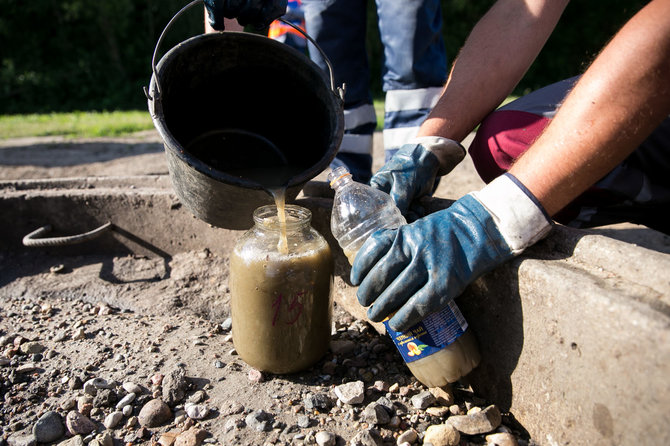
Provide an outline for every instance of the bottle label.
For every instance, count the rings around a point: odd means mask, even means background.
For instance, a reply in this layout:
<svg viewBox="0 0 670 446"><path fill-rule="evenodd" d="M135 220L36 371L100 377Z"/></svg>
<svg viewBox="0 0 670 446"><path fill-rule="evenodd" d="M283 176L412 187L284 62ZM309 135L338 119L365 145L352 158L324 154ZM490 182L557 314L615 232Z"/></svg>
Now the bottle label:
<svg viewBox="0 0 670 446"><path fill-rule="evenodd" d="M406 332L396 332L389 327L387 319L383 322L387 331L396 345L405 362L412 362L426 357L441 350L451 344L468 329L467 322L455 303L451 301L448 306L439 312L430 315L417 324L413 326Z"/></svg>

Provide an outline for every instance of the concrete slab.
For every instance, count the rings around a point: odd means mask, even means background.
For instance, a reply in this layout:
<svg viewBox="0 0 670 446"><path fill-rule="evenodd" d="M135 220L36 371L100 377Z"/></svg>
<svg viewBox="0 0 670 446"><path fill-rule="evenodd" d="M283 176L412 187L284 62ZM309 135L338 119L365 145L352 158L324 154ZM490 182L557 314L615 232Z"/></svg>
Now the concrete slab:
<svg viewBox="0 0 670 446"><path fill-rule="evenodd" d="M538 443L547 445L588 444L667 444L670 440L670 320L670 255L588 232L559 227L550 236L517 259L478 280L457 301L479 340L484 361L467 379L476 392L513 413ZM20 241L25 234L47 223L54 225L54 234L68 235L89 230L110 220L118 229L93 241L68 248L45 248L55 255L86 252L114 254L134 253L164 256L205 247L225 257L241 232L216 229L192 217L177 201L166 176L7 181L0 184L0 250L25 250ZM364 309L357 304L354 288L348 283L349 265L329 233L330 198L302 196L297 202L313 211L313 226L330 240L336 256L335 300L352 314L364 319ZM449 206L450 200L434 199L427 203L432 212ZM316 183L309 186L317 191L325 185Z"/></svg>

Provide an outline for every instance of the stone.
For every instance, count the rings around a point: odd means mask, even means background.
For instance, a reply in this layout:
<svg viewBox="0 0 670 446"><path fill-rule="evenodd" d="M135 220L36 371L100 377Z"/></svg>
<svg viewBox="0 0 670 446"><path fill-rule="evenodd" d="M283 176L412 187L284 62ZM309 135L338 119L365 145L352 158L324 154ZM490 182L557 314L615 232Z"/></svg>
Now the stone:
<svg viewBox="0 0 670 446"><path fill-rule="evenodd" d="M419 409L426 409L437 401L435 397L430 391L425 391L413 396L410 401L413 407Z"/></svg>
<svg viewBox="0 0 670 446"><path fill-rule="evenodd" d="M55 441L62 437L65 433L65 428L61 415L54 411L48 411L39 418L33 427L32 432L35 437L37 442L42 443L50 443Z"/></svg>
<svg viewBox="0 0 670 446"><path fill-rule="evenodd" d="M397 441L397 445L402 445L400 444L407 443L411 444L415 443L418 438L418 436L417 432L413 429L409 429L404 432L398 436Z"/></svg>
<svg viewBox="0 0 670 446"><path fill-rule="evenodd" d="M271 430L273 418L271 414L262 410L257 410L248 414L245 418L246 425L250 428L260 432L267 431Z"/></svg>
<svg viewBox="0 0 670 446"><path fill-rule="evenodd" d="M337 441L336 435L330 432L324 431L320 431L315 435L315 439L318 446L335 446Z"/></svg>
<svg viewBox="0 0 670 446"><path fill-rule="evenodd" d="M132 392L124 396L116 405L116 409L121 409L130 404L135 400L136 394Z"/></svg>
<svg viewBox="0 0 670 446"><path fill-rule="evenodd" d="M376 402L372 402L366 406L362 413L362 419L370 424L375 425L383 425L388 424L390 420L390 416L387 410L381 405Z"/></svg>
<svg viewBox="0 0 670 446"><path fill-rule="evenodd" d="M487 446L518 446L518 443L514 435L510 433L493 433L495 434L490 434L485 437L487 442Z"/></svg>
<svg viewBox="0 0 670 446"><path fill-rule="evenodd" d="M147 427L156 427L170 420L172 413L168 405L160 399L152 399L143 406L138 416L138 420L141 425Z"/></svg>
<svg viewBox="0 0 670 446"><path fill-rule="evenodd" d="M179 437L180 432L176 431L170 431L161 435L157 441L159 445L164 446L172 446L175 442L178 435Z"/></svg>
<svg viewBox="0 0 670 446"><path fill-rule="evenodd" d="M114 407L117 401L118 401L118 397L114 391L109 389L98 389L96 396L94 397L93 404L94 407Z"/></svg>
<svg viewBox="0 0 670 446"><path fill-rule="evenodd" d="M382 446L383 442L381 437L379 433L374 429L368 429L358 433L352 438L350 442L350 446Z"/></svg>
<svg viewBox="0 0 670 446"><path fill-rule="evenodd" d="M432 407L428 407L425 411L428 415L435 416L433 417L443 418L449 415L450 413L449 409L448 407L440 406L434 406Z"/></svg>
<svg viewBox="0 0 670 446"><path fill-rule="evenodd" d="M297 425L301 428L308 428L311 424L311 420L309 416L305 415L299 415L297 419Z"/></svg>
<svg viewBox="0 0 670 446"><path fill-rule="evenodd" d="M96 429L95 423L85 416L77 411L72 410L68 413L66 417L66 425L69 432L73 435L86 435L92 432Z"/></svg>
<svg viewBox="0 0 670 446"><path fill-rule="evenodd" d="M365 394L365 389L363 381L352 381L335 387L334 391L339 400L343 403L353 405L363 403Z"/></svg>
<svg viewBox="0 0 670 446"><path fill-rule="evenodd" d="M184 405L184 409L188 417L194 420L201 420L207 417L209 413L209 409L206 405L202 404L197 404L187 403Z"/></svg>
<svg viewBox="0 0 670 446"><path fill-rule="evenodd" d="M123 413L119 411L114 411L105 417L103 424L107 429L112 429L116 427L121 421L123 418Z"/></svg>
<svg viewBox="0 0 670 446"><path fill-rule="evenodd" d="M453 392L452 387L448 384L442 387L435 387L428 390L432 393L435 398L437 404L448 407L454 404L455 400Z"/></svg>
<svg viewBox="0 0 670 446"><path fill-rule="evenodd" d="M127 381L122 384L122 388L127 392L130 394L131 393L138 395L142 393L142 388L134 382Z"/></svg>
<svg viewBox="0 0 670 446"><path fill-rule="evenodd" d="M162 399L170 406L174 406L185 398L189 383L185 375L185 371L181 368L176 368L165 376L162 381Z"/></svg>
<svg viewBox="0 0 670 446"><path fill-rule="evenodd" d="M37 444L35 436L33 434L17 433L12 435L7 438L7 444L10 446L34 446Z"/></svg>
<svg viewBox="0 0 670 446"><path fill-rule="evenodd" d="M332 408L333 404L332 400L327 394L321 393L313 394L315 393L307 393L303 398L303 404L306 410L314 410L314 409L326 412Z"/></svg>
<svg viewBox="0 0 670 446"><path fill-rule="evenodd" d="M82 436L81 435L77 435L67 440L65 440L59 443L58 446L84 446L84 441Z"/></svg>
<svg viewBox="0 0 670 446"><path fill-rule="evenodd" d="M500 412L496 405L491 405L480 411L467 415L456 415L449 418L446 423L447 423L455 428L460 432L469 435L476 435L491 432L499 426L502 420Z"/></svg>
<svg viewBox="0 0 670 446"><path fill-rule="evenodd" d="M26 355L30 354L41 353L47 348L38 342L34 341L30 341L20 345L19 349L21 353Z"/></svg>
<svg viewBox="0 0 670 446"><path fill-rule="evenodd" d="M354 351L356 347L356 342L349 340L331 340L330 344L330 348L334 355L345 355L350 353Z"/></svg>
<svg viewBox="0 0 670 446"><path fill-rule="evenodd" d="M437 425L431 425L426 430L423 441L424 444L429 443L435 446L458 446L460 442L460 433L453 426L446 424L441 424Z"/></svg>
<svg viewBox="0 0 670 446"><path fill-rule="evenodd" d="M197 404L202 402L206 400L207 399L207 395L205 391L203 390L199 390L195 392L188 398L188 402L193 404Z"/></svg>
<svg viewBox="0 0 670 446"><path fill-rule="evenodd" d="M208 435L207 431L195 427L191 427L191 428L183 432L176 437L174 444L174 446L199 446Z"/></svg>

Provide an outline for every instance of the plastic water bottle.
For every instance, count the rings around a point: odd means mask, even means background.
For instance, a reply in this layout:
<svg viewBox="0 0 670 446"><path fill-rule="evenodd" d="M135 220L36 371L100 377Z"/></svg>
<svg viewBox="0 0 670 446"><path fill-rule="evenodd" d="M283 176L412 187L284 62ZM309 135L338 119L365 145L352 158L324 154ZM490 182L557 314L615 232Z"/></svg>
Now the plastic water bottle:
<svg viewBox="0 0 670 446"><path fill-rule="evenodd" d="M441 311L432 314L405 332L397 332L388 327L388 319L384 321L385 327L413 375L427 387L440 387L457 380L471 371L480 362L480 355L475 337L455 303L451 301L449 305ZM331 231L352 265L356 254L370 235L380 229L395 229L407 223L389 195L367 185L355 182L345 167L338 167L331 172L328 179L335 192L331 217Z"/></svg>

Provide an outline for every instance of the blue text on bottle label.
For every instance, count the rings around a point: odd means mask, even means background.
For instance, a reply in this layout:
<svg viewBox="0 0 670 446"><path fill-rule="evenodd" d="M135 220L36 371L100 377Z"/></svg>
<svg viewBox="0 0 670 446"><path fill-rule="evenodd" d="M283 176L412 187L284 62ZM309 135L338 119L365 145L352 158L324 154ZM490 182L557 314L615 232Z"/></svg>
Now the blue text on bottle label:
<svg viewBox="0 0 670 446"><path fill-rule="evenodd" d="M462 314L455 303L451 301L447 307L437 313L433 313L405 332L397 332L391 329L388 324L388 319L384 321L386 329L396 345L405 362L412 362L426 357L450 345L467 330L468 325Z"/></svg>

